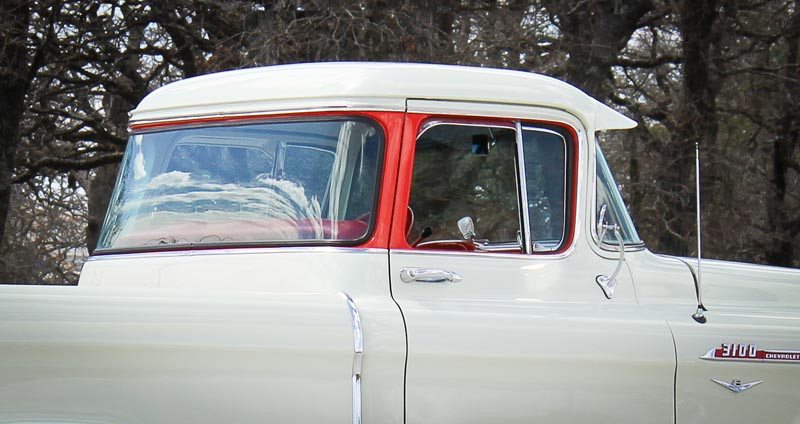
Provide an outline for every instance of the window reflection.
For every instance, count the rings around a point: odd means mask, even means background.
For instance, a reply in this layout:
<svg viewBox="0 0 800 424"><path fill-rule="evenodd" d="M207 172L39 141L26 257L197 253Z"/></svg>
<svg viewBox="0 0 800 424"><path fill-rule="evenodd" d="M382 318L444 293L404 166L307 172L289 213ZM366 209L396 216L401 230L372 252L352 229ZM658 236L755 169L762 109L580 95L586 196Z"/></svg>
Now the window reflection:
<svg viewBox="0 0 800 424"><path fill-rule="evenodd" d="M250 242L356 240L365 236L370 225L381 144L380 134L374 125L365 121L337 120L321 122L274 123L176 130L134 136L129 146L100 240L100 249L110 249L169 245Z"/></svg>

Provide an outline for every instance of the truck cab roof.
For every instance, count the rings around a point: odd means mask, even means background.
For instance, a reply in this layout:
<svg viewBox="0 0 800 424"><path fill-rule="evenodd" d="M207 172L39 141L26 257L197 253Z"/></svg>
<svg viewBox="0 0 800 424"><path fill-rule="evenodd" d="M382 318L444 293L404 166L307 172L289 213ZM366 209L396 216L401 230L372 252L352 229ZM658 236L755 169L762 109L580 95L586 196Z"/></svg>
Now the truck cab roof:
<svg viewBox="0 0 800 424"><path fill-rule="evenodd" d="M332 62L273 66L224 72L191 78L164 86L147 95L131 114L131 125L168 119L175 120L208 116L327 110L365 109L391 111L405 111L408 100L442 100L547 107L564 110L580 119L588 131L594 131L631 128L637 126L635 122L565 82L543 75L518 71L446 65L397 63L368 63Z"/></svg>

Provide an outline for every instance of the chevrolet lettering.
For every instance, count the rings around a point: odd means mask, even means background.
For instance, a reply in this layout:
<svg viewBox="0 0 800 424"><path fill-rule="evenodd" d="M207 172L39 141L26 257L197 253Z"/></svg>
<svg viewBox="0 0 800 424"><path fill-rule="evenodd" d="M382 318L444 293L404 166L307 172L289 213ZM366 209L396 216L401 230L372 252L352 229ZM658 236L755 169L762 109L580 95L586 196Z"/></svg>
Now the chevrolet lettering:
<svg viewBox="0 0 800 424"><path fill-rule="evenodd" d="M734 344L727 344L723 343L719 348L713 348L700 357L701 359L714 360L750 361L761 362L777 361L796 362L800 365L800 351L789 351L769 349L758 349L756 345Z"/></svg>
<svg viewBox="0 0 800 424"><path fill-rule="evenodd" d="M82 269L78 287L0 285L0 423L140 424L163 423L616 423L800 423L800 270L654 254L640 238L603 153L604 134L636 127L636 122L562 81L528 72L440 65L389 63L322 63L265 67L211 74L168 84L147 95L130 115L130 136L97 247ZM669 220L672 211L657 211Z"/></svg>

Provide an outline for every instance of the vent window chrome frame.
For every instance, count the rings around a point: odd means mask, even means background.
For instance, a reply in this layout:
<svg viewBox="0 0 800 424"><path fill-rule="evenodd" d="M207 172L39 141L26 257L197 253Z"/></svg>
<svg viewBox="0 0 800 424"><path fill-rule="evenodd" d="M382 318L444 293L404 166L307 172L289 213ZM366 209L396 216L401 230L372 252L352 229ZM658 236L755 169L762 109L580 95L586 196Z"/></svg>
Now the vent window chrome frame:
<svg viewBox="0 0 800 424"><path fill-rule="evenodd" d="M591 225L599 219L598 197L598 189L600 185L599 176L598 159L598 155L603 155L602 150L599 145L599 141L595 136L593 153L590 159L591 167L593 171L591 175L591 214L592 218L589 222L591 228L589 232L595 245L604 251L609 252L619 252L620 248L619 243L613 243L601 240L599 237L597 225ZM638 241L634 242L623 242L624 252L634 252L641 251L646 249L646 244L639 235L634 222L620 193L620 199L622 199L622 205ZM617 180L614 180L609 166L609 172L615 185Z"/></svg>

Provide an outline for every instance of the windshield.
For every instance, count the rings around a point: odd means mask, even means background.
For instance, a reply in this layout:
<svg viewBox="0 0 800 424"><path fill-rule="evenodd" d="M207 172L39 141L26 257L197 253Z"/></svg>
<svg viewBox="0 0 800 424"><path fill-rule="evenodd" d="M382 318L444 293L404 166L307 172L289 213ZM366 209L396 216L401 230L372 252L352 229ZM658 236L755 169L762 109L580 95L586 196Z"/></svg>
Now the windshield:
<svg viewBox="0 0 800 424"><path fill-rule="evenodd" d="M370 229L377 182L382 133L377 126L366 120L342 119L323 121L268 123L183 129L135 135L130 140L98 244L98 249L119 249L218 244L352 242L365 238Z"/></svg>

